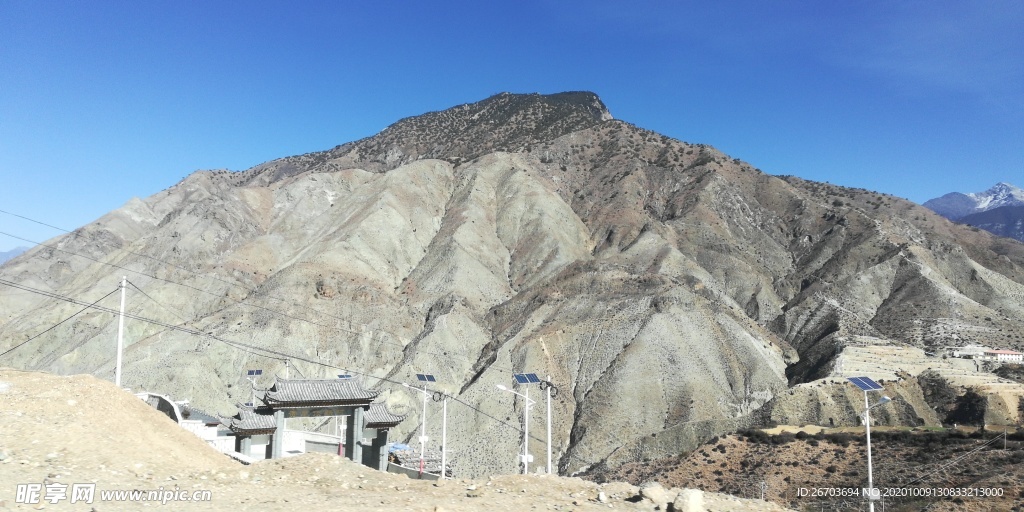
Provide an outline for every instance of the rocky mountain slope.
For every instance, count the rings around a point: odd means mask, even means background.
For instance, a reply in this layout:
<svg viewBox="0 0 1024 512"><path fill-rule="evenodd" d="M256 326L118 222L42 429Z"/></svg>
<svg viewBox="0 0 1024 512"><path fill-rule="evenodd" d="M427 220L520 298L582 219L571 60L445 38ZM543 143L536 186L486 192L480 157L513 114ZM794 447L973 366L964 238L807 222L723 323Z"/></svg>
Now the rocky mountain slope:
<svg viewBox="0 0 1024 512"><path fill-rule="evenodd" d="M964 194L956 192L925 202L924 206L949 219L980 228L998 235L1024 241L1024 190L1007 183L999 183L985 192Z"/></svg>
<svg viewBox="0 0 1024 512"><path fill-rule="evenodd" d="M251 396L245 369L265 369L256 386L268 387L275 373L329 378L344 371L358 375L408 418L396 435L418 437L421 397L399 386L421 372L437 375L437 389L452 395L448 432L453 470L459 476L516 471L524 401L494 388L517 372L535 372L558 386L552 406L554 462L562 473L673 454L723 432L794 414L796 404L828 403L815 420L856 425L857 394L803 383L843 379L842 355L856 345L907 346L931 352L949 344L981 343L1024 349L1024 245L951 223L927 209L893 196L770 175L705 145L686 143L613 119L597 95L580 92L545 96L508 94L400 121L377 135L321 152L275 160L242 172L197 172L160 194L130 202L95 222L40 246L0 268L0 351L6 351L69 317L74 317L0 357L0 365L112 377L117 323L109 311L82 308L92 302L115 309L121 275L129 278L124 384L185 398L207 410L228 413ZM935 422L926 402L915 401L891 421ZM440 440L439 408L430 407L426 420L429 439ZM528 448L543 461L544 439L532 428ZM531 407L531 425L543 425L545 407ZM1017 419L1016 403L1000 403L1002 417Z"/></svg>
<svg viewBox="0 0 1024 512"><path fill-rule="evenodd" d="M980 228L1000 236L1011 238L1024 242L1024 204L1013 206L1004 206L976 213L970 214L958 219L962 223Z"/></svg>

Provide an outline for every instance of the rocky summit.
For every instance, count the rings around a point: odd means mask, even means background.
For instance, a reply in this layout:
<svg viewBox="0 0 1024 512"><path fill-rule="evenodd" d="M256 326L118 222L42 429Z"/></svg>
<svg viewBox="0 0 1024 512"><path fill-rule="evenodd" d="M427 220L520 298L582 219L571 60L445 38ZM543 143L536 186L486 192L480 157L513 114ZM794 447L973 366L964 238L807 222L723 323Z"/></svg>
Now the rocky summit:
<svg viewBox="0 0 1024 512"><path fill-rule="evenodd" d="M552 383L553 461L562 474L676 454L721 433L770 422L856 425L864 396L844 379L856 373L880 379L897 399L874 415L891 424L927 425L944 421L931 398L935 385L987 385L985 372L941 358L944 347L970 344L1024 350L1024 245L950 222L926 208L886 194L770 175L705 145L682 142L613 118L601 100L590 92L507 94L400 121L374 136L320 152L274 160L242 172L202 171L151 197L132 201L92 223L30 250L0 267L0 352L54 327L0 358L5 366L112 378L115 357L117 290L122 274L128 278L124 385L189 399L199 408L227 415L252 396L246 369L265 369L256 386L266 388L275 374L325 378L351 372L407 418L395 435L410 441L419 436L422 397L397 383L415 383L417 372L436 375L436 389L451 394L447 436L453 474L467 476L516 471L524 400L495 388L512 384L512 373L531 372ZM993 376L985 416L989 422L1018 422L1021 390ZM543 465L546 394L534 385L531 394L529 452ZM430 444L440 440L440 409L431 405L426 420ZM105 310L83 308L96 300Z"/></svg>

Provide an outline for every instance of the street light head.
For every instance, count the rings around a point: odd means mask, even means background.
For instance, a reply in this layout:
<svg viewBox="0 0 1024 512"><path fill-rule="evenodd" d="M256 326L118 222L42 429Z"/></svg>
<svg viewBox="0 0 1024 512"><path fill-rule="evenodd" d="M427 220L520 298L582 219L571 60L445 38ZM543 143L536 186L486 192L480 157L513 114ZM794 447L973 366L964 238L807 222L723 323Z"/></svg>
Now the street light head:
<svg viewBox="0 0 1024 512"><path fill-rule="evenodd" d="M403 381L402 385L407 388L409 388L410 387L408 383L404 383Z"/></svg>
<svg viewBox="0 0 1024 512"><path fill-rule="evenodd" d="M886 396L882 396L879 400L879 404L884 404L890 402L892 399L890 397Z"/></svg>
<svg viewBox="0 0 1024 512"><path fill-rule="evenodd" d="M497 384L496 387L500 390L508 390L508 389L505 385L501 384Z"/></svg>

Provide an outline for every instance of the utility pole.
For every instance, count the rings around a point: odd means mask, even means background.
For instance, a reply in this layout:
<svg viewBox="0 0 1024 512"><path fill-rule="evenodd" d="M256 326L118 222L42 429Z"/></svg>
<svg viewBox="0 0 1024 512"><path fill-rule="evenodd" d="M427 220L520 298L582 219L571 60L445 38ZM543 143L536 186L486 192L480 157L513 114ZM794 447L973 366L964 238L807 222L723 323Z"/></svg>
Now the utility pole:
<svg viewBox="0 0 1024 512"><path fill-rule="evenodd" d="M529 404L530 400L528 394L529 386L524 386L525 390L525 401L526 407L524 413L524 443L523 466L523 473L524 475L528 474L529 452L528 454L529 434Z"/></svg>
<svg viewBox="0 0 1024 512"><path fill-rule="evenodd" d="M422 394L424 395L423 400L422 426L420 440L421 447L419 461L419 476L421 479L425 468L425 447L428 439L425 432L426 422L426 410L428 394L424 383Z"/></svg>
<svg viewBox="0 0 1024 512"><path fill-rule="evenodd" d="M115 371L115 385L120 388L121 386L122 362L123 342L124 316L126 292L126 276L122 276L122 281L120 286L121 290L121 294L118 331L117 348Z"/></svg>
<svg viewBox="0 0 1024 512"><path fill-rule="evenodd" d="M441 454L441 467L440 476L441 480L446 479L446 445L447 405L448 397L446 393L443 398L443 410L442 431Z"/></svg>
<svg viewBox="0 0 1024 512"><path fill-rule="evenodd" d="M548 383L546 387L547 403L547 474L552 474L552 463L551 459L552 455L551 437L551 392L550 375L547 375L546 378Z"/></svg>

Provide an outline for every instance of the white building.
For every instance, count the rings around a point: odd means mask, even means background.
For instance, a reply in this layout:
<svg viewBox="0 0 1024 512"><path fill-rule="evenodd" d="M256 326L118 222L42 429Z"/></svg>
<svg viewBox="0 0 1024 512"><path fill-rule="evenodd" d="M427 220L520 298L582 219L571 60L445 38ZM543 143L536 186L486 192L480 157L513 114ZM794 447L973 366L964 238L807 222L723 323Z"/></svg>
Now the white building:
<svg viewBox="0 0 1024 512"><path fill-rule="evenodd" d="M1008 350L987 350L984 355L986 359L1002 363L1015 363L1019 364L1024 363L1024 353Z"/></svg>
<svg viewBox="0 0 1024 512"><path fill-rule="evenodd" d="M987 352L992 351L992 349L990 348L978 345L970 345L952 349L952 357L974 359L979 358L983 358Z"/></svg>

